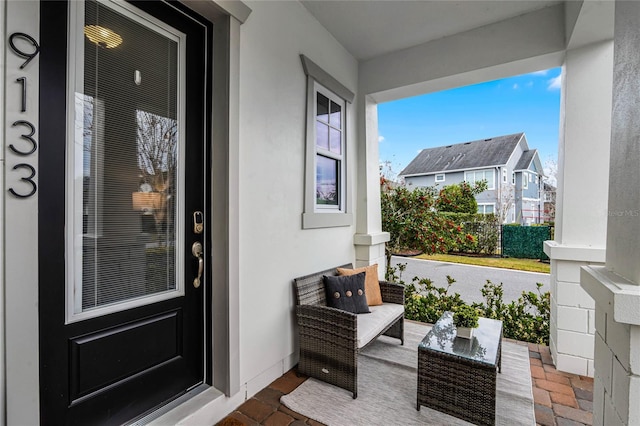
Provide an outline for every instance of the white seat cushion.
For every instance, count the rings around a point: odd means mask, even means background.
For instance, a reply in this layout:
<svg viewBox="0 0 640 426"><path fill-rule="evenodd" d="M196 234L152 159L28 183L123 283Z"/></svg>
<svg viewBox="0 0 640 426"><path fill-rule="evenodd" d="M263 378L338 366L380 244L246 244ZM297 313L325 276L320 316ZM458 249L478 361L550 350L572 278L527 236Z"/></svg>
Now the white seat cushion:
<svg viewBox="0 0 640 426"><path fill-rule="evenodd" d="M357 324L358 334L357 343L359 349L367 345L373 339L377 336L395 320L403 314L404 310L404 306L399 304L387 303L376 306L369 306L371 313L357 314Z"/></svg>

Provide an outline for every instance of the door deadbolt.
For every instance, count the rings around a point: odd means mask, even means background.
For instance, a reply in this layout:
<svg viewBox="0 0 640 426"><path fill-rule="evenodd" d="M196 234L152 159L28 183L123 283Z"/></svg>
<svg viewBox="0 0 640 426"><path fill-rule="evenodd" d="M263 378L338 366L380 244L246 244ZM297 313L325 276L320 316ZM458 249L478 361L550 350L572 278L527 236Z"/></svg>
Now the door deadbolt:
<svg viewBox="0 0 640 426"><path fill-rule="evenodd" d="M204 222L203 213L200 211L194 211L193 216L193 232L196 234L201 234L203 231L204 226Z"/></svg>

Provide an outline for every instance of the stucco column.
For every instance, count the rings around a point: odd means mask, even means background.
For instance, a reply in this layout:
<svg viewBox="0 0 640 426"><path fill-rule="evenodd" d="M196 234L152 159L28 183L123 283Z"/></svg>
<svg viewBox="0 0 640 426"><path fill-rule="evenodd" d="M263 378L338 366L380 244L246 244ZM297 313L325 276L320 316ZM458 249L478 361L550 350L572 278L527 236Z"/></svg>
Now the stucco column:
<svg viewBox="0 0 640 426"><path fill-rule="evenodd" d="M356 266L364 266L376 263L380 266L378 270L381 278L384 274L385 269L385 242L389 240L389 234L382 231L380 201L379 159L378 136L378 122L377 103L368 96L359 95L356 99L358 114L357 181L356 199L355 200L357 213L356 218L356 233L354 237L354 243L356 247Z"/></svg>
<svg viewBox="0 0 640 426"><path fill-rule="evenodd" d="M608 190L613 41L607 41L567 51L563 71L558 167L559 173L558 179L555 241L546 241L544 250L551 260L551 303L550 350L557 369L581 375L593 376L593 363L595 320L594 301L580 286L580 267L592 264L600 265L604 264L607 227L606 205Z"/></svg>
<svg viewBox="0 0 640 426"><path fill-rule="evenodd" d="M608 211L608 226L606 267L586 267L582 269L581 286L594 298L596 316L594 400L593 425L640 425L640 328L640 264L637 257L640 244L640 153L638 138L640 131L640 120L638 106L640 99L640 2L616 2L615 19L615 43L610 173Z"/></svg>

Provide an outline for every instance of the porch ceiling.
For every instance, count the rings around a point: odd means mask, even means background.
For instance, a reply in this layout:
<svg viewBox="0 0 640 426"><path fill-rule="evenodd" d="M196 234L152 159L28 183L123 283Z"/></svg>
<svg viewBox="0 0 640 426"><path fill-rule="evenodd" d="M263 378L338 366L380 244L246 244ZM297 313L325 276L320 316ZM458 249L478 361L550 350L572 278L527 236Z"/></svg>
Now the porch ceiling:
<svg viewBox="0 0 640 426"><path fill-rule="evenodd" d="M385 0L375 1L349 0L335 1L301 0L302 3L331 34L354 56L360 60L366 60L392 52L494 23L564 2L561 1L537 0L488 1L482 0L450 1L426 1Z"/></svg>

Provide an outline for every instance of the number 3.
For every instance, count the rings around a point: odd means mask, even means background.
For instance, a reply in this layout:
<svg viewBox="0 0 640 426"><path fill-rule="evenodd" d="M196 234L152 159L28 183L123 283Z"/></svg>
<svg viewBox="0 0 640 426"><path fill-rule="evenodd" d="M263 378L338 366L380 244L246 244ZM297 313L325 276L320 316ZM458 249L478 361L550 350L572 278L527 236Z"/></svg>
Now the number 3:
<svg viewBox="0 0 640 426"><path fill-rule="evenodd" d="M34 125L27 121L23 120L18 120L11 125L14 126L22 125L30 129L30 134L22 134L20 137L28 141L33 145L30 151L21 151L15 148L13 144L10 144L9 147L13 152L19 155L26 156L31 154L35 152L37 148L37 143L32 137L35 133L35 129Z"/></svg>
<svg viewBox="0 0 640 426"><path fill-rule="evenodd" d="M16 170L20 168L25 168L30 170L31 174L27 177L22 177L21 180L27 182L31 184L32 188L31 192L25 195L17 193L13 188L9 188L9 192L13 195L20 198L26 198L30 197L36 193L37 189L37 184L33 180L36 174L35 169L30 165L25 163L21 163L14 166L12 170Z"/></svg>

